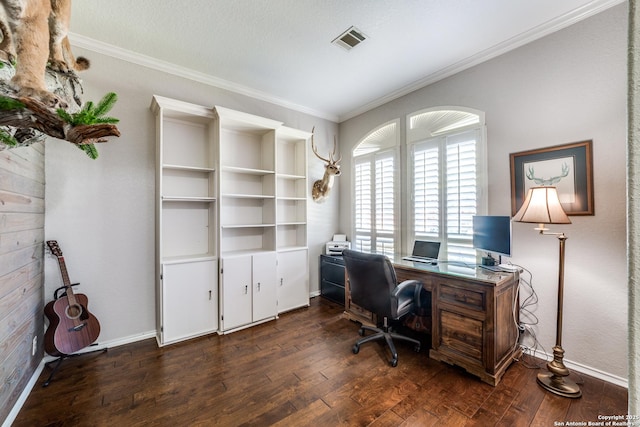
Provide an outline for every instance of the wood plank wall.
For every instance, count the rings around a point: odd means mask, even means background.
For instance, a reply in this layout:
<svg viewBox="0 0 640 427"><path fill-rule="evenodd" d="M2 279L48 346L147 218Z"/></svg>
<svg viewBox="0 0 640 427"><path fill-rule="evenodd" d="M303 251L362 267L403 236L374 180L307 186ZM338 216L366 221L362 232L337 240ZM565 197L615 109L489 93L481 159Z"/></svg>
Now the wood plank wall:
<svg viewBox="0 0 640 427"><path fill-rule="evenodd" d="M0 421L6 418L43 358L43 302L44 272L43 253L45 202L44 143L39 143L28 147L0 151L0 362ZM37 352L32 356L33 336L37 336Z"/></svg>

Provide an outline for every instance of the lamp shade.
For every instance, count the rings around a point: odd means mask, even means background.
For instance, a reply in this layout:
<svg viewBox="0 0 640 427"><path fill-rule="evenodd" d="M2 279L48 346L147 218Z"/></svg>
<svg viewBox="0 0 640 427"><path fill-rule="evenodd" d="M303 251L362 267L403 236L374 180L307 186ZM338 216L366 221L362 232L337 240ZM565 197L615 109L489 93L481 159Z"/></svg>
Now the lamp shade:
<svg viewBox="0 0 640 427"><path fill-rule="evenodd" d="M531 187L528 191L523 204L512 220L518 222L545 224L567 224L571 222L560 203L556 187L542 187Z"/></svg>

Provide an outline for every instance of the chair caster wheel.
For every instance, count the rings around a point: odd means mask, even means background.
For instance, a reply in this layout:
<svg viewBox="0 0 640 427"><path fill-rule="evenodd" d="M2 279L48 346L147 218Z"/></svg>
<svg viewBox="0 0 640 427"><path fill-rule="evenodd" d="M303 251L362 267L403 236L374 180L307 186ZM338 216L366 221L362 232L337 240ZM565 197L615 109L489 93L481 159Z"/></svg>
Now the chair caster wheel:
<svg viewBox="0 0 640 427"><path fill-rule="evenodd" d="M397 367L398 361L397 359L393 359L390 361L390 365L393 367Z"/></svg>
<svg viewBox="0 0 640 427"><path fill-rule="evenodd" d="M359 347L358 345L354 345L352 349L353 354L358 354L359 352Z"/></svg>
<svg viewBox="0 0 640 427"><path fill-rule="evenodd" d="M359 335L363 337L365 336L365 330L362 328L360 328L359 331Z"/></svg>

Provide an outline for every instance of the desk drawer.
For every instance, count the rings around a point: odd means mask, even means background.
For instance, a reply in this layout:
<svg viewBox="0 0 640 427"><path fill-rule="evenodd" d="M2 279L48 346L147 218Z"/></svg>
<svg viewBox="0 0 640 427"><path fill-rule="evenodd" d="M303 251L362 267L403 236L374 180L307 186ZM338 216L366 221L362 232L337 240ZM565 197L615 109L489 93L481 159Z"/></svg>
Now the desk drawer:
<svg viewBox="0 0 640 427"><path fill-rule="evenodd" d="M340 304L340 305L344 306L345 302L345 290L344 286L325 280L322 280L321 285L321 295L326 298Z"/></svg>
<svg viewBox="0 0 640 427"><path fill-rule="evenodd" d="M344 286L345 280L345 267L342 260L335 260L331 259L323 258L320 266L321 270L320 274L322 279L323 280Z"/></svg>
<svg viewBox="0 0 640 427"><path fill-rule="evenodd" d="M462 307L469 308L476 310L484 311L486 306L485 301L485 293L483 292L470 289L463 289L463 288L446 284L441 284L439 288L439 300L445 302Z"/></svg>
<svg viewBox="0 0 640 427"><path fill-rule="evenodd" d="M483 341L484 327L483 322L476 319L472 319L453 312L442 310L440 312L440 337L439 350L443 351L456 353L482 364L483 358Z"/></svg>

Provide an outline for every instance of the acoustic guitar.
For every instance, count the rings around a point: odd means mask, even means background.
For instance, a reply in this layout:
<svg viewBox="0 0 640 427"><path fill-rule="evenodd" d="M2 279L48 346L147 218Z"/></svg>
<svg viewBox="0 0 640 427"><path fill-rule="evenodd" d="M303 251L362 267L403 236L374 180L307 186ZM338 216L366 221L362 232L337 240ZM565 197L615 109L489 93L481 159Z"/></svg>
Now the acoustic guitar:
<svg viewBox="0 0 640 427"><path fill-rule="evenodd" d="M100 325L96 317L87 310L88 298L83 294L74 294L69 278L63 255L56 241L52 240L46 242L52 253L57 257L63 281L64 295L46 304L44 312L50 323L44 337L44 346L47 353L54 356L70 355L94 343L99 335L100 331Z"/></svg>

